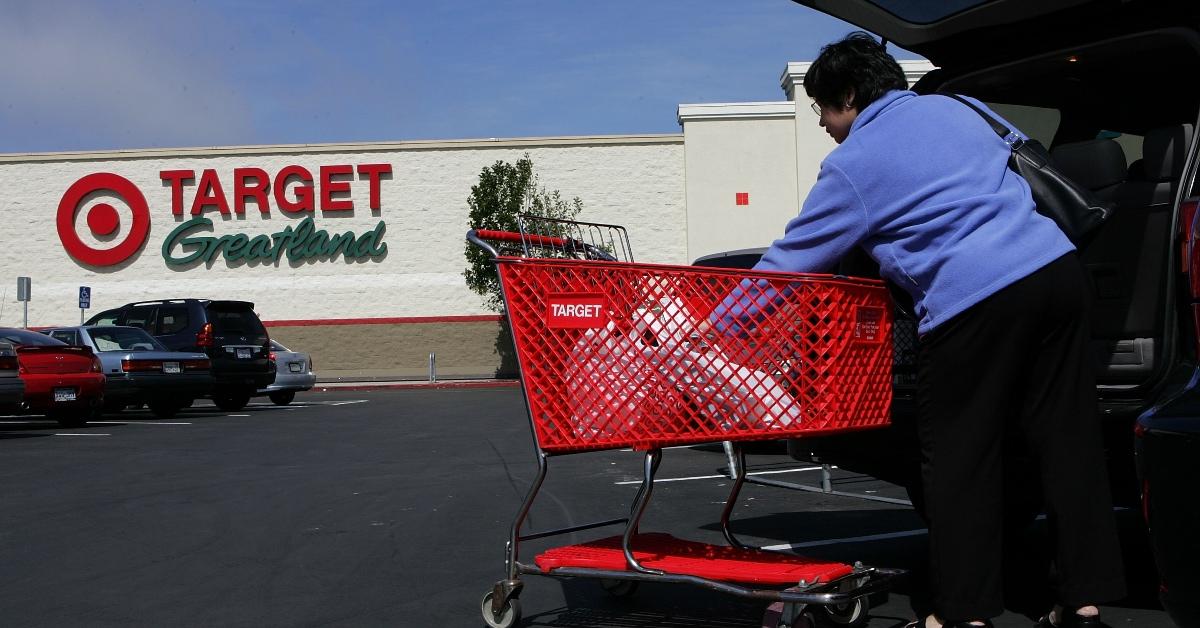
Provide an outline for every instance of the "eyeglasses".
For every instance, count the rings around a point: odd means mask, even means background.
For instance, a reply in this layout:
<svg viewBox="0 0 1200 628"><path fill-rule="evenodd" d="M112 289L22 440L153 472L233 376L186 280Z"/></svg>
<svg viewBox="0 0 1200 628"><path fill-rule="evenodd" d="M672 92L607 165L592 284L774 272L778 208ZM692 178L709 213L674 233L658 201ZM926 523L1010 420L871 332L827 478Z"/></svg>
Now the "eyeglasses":
<svg viewBox="0 0 1200 628"><path fill-rule="evenodd" d="M813 101L810 106L814 113L819 116L822 114L822 108L820 104L815 101Z"/></svg>

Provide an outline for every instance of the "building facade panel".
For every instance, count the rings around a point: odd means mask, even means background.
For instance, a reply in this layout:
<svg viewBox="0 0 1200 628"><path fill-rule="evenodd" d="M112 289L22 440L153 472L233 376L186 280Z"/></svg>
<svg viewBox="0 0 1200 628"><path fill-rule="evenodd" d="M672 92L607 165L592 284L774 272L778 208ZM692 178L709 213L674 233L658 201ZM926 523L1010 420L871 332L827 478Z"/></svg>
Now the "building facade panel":
<svg viewBox="0 0 1200 628"><path fill-rule="evenodd" d="M494 348L502 328L477 295L467 289L462 276L470 190L484 167L530 155L543 186L585 201L581 220L627 225L638 260L678 264L687 261L682 135L372 145L356 145L345 151L321 147L256 147L85 154L0 156L0 180L9 191L0 203L3 244L0 248L0 326L21 326L24 315L15 293L16 276L31 276L33 283L28 322L34 327L77 323L79 286L91 287L91 314L134 301L190 297L252 301L275 337L313 355L323 377L426 374L429 352L436 352L442 376L493 375L505 357ZM113 254L126 242L145 238L131 254ZM111 264L87 257L95 253L122 258ZM360 319L361 326L325 323ZM311 195L312 208L294 209ZM433 322L404 322L413 318L434 318ZM378 188L373 203L372 177Z"/></svg>
<svg viewBox="0 0 1200 628"><path fill-rule="evenodd" d="M473 315L485 312L478 297L466 289L462 277L469 193L482 168L500 160L515 161L528 152L544 186L585 200L584 220L627 224L639 255L648 261L679 262L685 259L682 138L669 136L652 142L538 147L471 146L451 149L341 152L284 152L265 154L118 159L0 162L0 178L11 191L0 205L0 219L6 231L0 257L6 285L22 274L34 278L33 299L29 307L31 325L67 324L78 318L77 287L92 287L92 313L131 301L188 296L253 300L263 320ZM144 245L128 259L110 266L90 264L67 252L57 223L60 201L72 184L93 173L112 173L131 183L146 199L149 226ZM211 258L178 263L221 236L245 235L241 253L255 236L273 237L290 227L296 233L305 221L332 236L349 232L370 253L350 260L343 255L289 260L287 250L264 262L262 242L253 260L231 259L224 243ZM102 250L128 239L137 220L124 197L109 192L84 195L68 224L84 246ZM274 187L276 177L293 165L312 173L315 211L286 211L268 189L265 209L249 193L242 214L235 211L235 170L255 168L265 172ZM357 173L330 176L330 181L348 191L329 195L328 204L351 201L354 209L322 210L321 168L387 164L391 173L379 176L378 209L370 208L370 179ZM98 205L109 204L120 219L112 235L100 236L90 221ZM0 325L20 324L23 312L11 288L3 298ZM173 184L162 172L192 171L173 203ZM282 197L293 204L306 186L294 179L286 186ZM212 221L180 234L180 226L197 219ZM214 172L221 190L204 180L206 171ZM379 228L378 242L361 242ZM184 238L204 238L195 245L184 245ZM228 206L227 215L216 200L221 195Z"/></svg>

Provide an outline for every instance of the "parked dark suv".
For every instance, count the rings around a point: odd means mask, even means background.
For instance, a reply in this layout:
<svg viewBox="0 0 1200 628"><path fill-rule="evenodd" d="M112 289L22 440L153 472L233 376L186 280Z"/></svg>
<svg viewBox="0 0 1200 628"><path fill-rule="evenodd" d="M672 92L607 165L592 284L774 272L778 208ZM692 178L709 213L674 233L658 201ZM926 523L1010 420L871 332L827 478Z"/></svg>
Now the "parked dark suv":
<svg viewBox="0 0 1200 628"><path fill-rule="evenodd" d="M215 404L224 410L237 410L243 408L256 391L274 383L276 366L272 364L268 333L253 309L253 302L195 299L178 299L134 303L99 313L87 321L86 325L122 325L143 328L170 350L203 352L209 356L215 384L212 396Z"/></svg>
<svg viewBox="0 0 1200 628"><path fill-rule="evenodd" d="M966 0L951 2L880 0L794 0L875 33L892 44L924 56L938 67L912 87L919 93L945 91L975 96L1049 148L1059 168L1115 206L1115 214L1080 251L1094 296L1091 322L1102 423L1116 502L1144 511L1160 573L1163 604L1180 626L1200 626L1200 503L1194 487L1200 472L1200 225L1196 220L1200 196L1196 133L1200 106L1200 3L1133 0ZM913 392L916 337L912 319L897 318L894 420L890 430L796 441L789 447L796 456L812 456L914 487L914 501L920 500ZM1029 505L1036 464L1010 464L1013 511ZM758 251L738 251L697 261L707 265L748 266L756 259ZM836 272L871 275L870 259L852 254Z"/></svg>

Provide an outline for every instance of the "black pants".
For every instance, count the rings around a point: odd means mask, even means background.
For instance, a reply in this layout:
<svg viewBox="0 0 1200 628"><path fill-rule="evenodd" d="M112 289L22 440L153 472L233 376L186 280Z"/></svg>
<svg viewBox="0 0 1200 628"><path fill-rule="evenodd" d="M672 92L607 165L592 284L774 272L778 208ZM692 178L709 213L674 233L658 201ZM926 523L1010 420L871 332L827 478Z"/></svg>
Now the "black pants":
<svg viewBox="0 0 1200 628"><path fill-rule="evenodd" d="M1003 614L1002 567L1004 444L1006 430L1017 426L1038 464L1049 519L1057 537L1056 565L1060 578L1059 601L1068 607L1095 604L1124 597L1123 573L1102 448L1089 343L1089 298L1082 266L1072 252L946 322L921 338L918 389L920 408L919 430L923 457L922 470L930 532L932 586L936 613L946 620L986 619Z"/></svg>

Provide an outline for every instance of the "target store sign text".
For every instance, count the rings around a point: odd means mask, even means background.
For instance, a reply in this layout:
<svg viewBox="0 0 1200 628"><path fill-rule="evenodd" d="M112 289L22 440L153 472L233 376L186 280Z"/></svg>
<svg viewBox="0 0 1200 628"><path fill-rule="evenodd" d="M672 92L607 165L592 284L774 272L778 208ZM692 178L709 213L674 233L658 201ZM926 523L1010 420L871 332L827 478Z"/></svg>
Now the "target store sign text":
<svg viewBox="0 0 1200 628"><path fill-rule="evenodd" d="M197 235L198 231L212 230L213 221L199 218L207 212L219 213L225 219L258 214L265 218L273 212L300 220L308 216L305 228L287 232L311 232L314 243L301 249L300 257L330 261L339 257L380 259L387 249L382 241L384 225L382 220L366 236L351 232L329 234L313 225L313 215L350 215L357 209L381 210L381 184L393 172L389 163L323 165L313 170L293 164L271 172L259 167L237 167L230 171L173 169L158 172L164 188L170 188L169 214L164 201L152 210L143 190L126 178L112 173L93 173L82 177L67 188L60 201L56 218L57 232L65 250L80 263L100 267L117 265L134 257L144 246L149 235L152 216L171 216L176 224L162 253L171 266L196 257L179 255L187 249L205 249L200 257L209 262L222 255L231 261L246 258L234 255L235 242L272 238L280 233L226 235L219 238ZM129 210L121 213L111 202L92 202L99 195L115 198ZM352 242L362 246L331 246L330 242ZM125 233L119 241L106 246L118 233ZM279 258L265 253L250 259ZM85 232L91 232L90 244L80 236ZM290 259L294 257L294 247L288 249ZM80 212L87 215L80 225ZM168 248L184 248L171 253Z"/></svg>
<svg viewBox="0 0 1200 628"><path fill-rule="evenodd" d="M380 210L380 182L382 175L391 173L391 164L322 165L316 174L301 166L295 165L286 166L272 175L263 169L253 167L235 168L224 181L215 169L204 169L198 179L194 170L164 170L159 173L160 179L171 186L171 213L177 217L184 214L185 188L193 187L187 212L196 217L209 210L219 211L222 215L245 214L248 202L264 215L269 213L269 198L274 200L276 208L285 213L311 212L318 208L323 212L354 211L355 205L351 194L351 181L355 174L369 182L368 206L373 210Z"/></svg>

